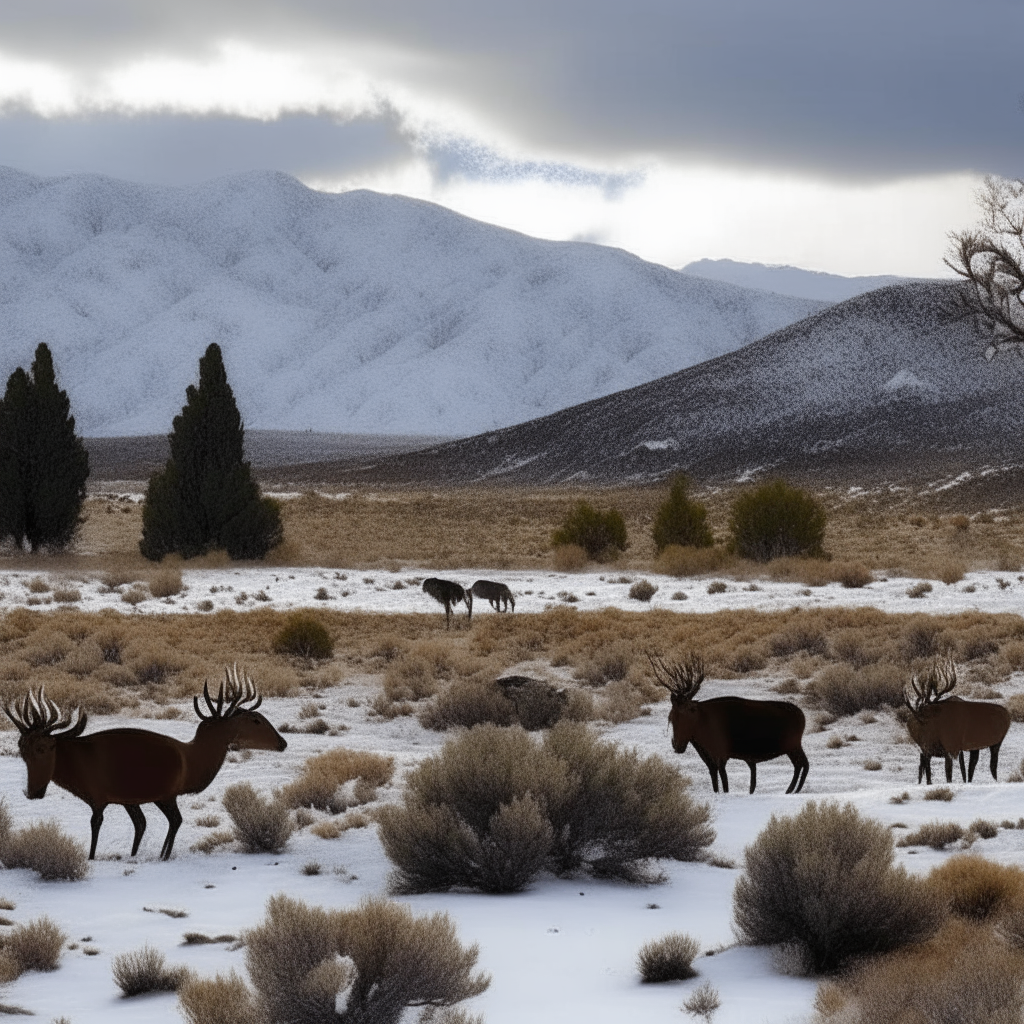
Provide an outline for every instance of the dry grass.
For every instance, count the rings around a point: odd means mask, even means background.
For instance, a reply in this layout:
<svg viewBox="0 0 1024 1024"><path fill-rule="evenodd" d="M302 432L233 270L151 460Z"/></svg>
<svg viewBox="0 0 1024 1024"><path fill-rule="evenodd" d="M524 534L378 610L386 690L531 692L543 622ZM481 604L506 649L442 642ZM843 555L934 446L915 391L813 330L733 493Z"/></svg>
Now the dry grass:
<svg viewBox="0 0 1024 1024"><path fill-rule="evenodd" d="M338 814L350 807L365 804L375 799L379 787L390 783L394 770L394 758L369 752L336 747L324 753L311 757L304 764L300 776L281 790L279 798L287 808L310 807ZM354 782L350 792L342 792L348 782Z"/></svg>
<svg viewBox="0 0 1024 1024"><path fill-rule="evenodd" d="M286 844L293 830L287 807L277 799L264 799L248 782L231 785L223 793L222 802L233 823L235 836L245 851L250 853L269 852L280 852ZM209 842L217 833L213 833L201 842Z"/></svg>
<svg viewBox="0 0 1024 1024"><path fill-rule="evenodd" d="M993 1024L1020 1020L1024 1004L1024 952L1002 940L987 926L953 918L931 940L870 961L841 980L821 986L815 1001L815 1024L833 1021L845 1024Z"/></svg>
<svg viewBox="0 0 1024 1024"><path fill-rule="evenodd" d="M0 858L7 868L28 868L37 872L42 880L81 880L88 872L87 852L82 845L62 830L57 821L46 821L16 830L5 830L0 842Z"/></svg>
<svg viewBox="0 0 1024 1024"><path fill-rule="evenodd" d="M254 995L239 975L232 971L226 977L218 974L214 978L188 977L178 991L180 1010L188 1024L266 1024L266 1015L257 1007Z"/></svg>
<svg viewBox="0 0 1024 1024"><path fill-rule="evenodd" d="M965 834L963 827L955 822L933 821L922 825L917 829L901 838L898 843L899 847L928 846L935 850L943 850L950 844L963 838Z"/></svg>
<svg viewBox="0 0 1024 1024"><path fill-rule="evenodd" d="M0 940L0 981L5 983L13 980L26 971L54 971L60 966L60 958L67 936L50 918L44 916L27 924L16 926Z"/></svg>
<svg viewBox="0 0 1024 1024"><path fill-rule="evenodd" d="M996 919L1024 911L1024 870L1017 866L1000 864L972 854L954 856L932 870L925 880L925 884L937 900L943 903L956 916L977 921Z"/></svg>
<svg viewBox="0 0 1024 1024"><path fill-rule="evenodd" d="M683 980L694 977L697 973L692 966L692 962L701 950L698 941L687 934L675 932L667 935L658 940L651 940L643 945L637 954L637 966L643 983L659 983L668 981Z"/></svg>
<svg viewBox="0 0 1024 1024"><path fill-rule="evenodd" d="M177 991L189 976L188 969L181 967L168 967L163 953L147 944L137 950L116 956L112 962L112 971L114 980L126 998L156 991Z"/></svg>

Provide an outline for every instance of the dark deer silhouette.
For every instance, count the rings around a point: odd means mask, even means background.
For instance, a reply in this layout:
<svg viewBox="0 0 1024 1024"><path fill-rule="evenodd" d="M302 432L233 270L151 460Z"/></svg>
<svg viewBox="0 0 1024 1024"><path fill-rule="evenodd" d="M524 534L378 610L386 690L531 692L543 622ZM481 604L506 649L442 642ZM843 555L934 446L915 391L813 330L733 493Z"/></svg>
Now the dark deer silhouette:
<svg viewBox="0 0 1024 1024"><path fill-rule="evenodd" d="M691 742L709 770L714 791L718 792L718 777L721 777L723 792L729 792L726 764L731 757L745 761L750 769L750 794L756 790L756 764L784 755L789 757L794 767L794 775L786 793L801 791L809 769L809 763L802 746L805 717L801 709L791 702L754 700L732 696L694 701L705 676L703 658L691 653L683 663L667 663L648 652L647 656L658 682L669 690L672 706L669 716L673 749L678 753L684 753Z"/></svg>
<svg viewBox="0 0 1024 1024"><path fill-rule="evenodd" d="M240 678L237 669L229 670L214 702L205 683L203 693L209 714L202 713L197 696L193 703L201 720L193 740L187 743L152 731L123 727L82 736L88 717L79 708L65 714L40 690L37 695L30 691L22 703L5 703L4 711L21 733L19 750L28 770L27 798L41 799L51 780L92 807L90 859L94 859L105 808L111 803L124 806L136 829L131 854L136 855L147 824L140 805L154 802L167 818L170 825L159 857L169 859L182 818L175 799L181 794L202 792L215 778L230 746L283 751L287 743L257 709L262 701L249 677Z"/></svg>
<svg viewBox="0 0 1024 1024"><path fill-rule="evenodd" d="M450 629L450 623L453 606L461 602L466 602L470 619L472 612L472 596L458 583L438 578L428 578L423 581L422 587L423 591L432 597L439 603L443 605L446 613L446 628Z"/></svg>
<svg viewBox="0 0 1024 1024"><path fill-rule="evenodd" d="M957 682L955 666L951 657L943 661L935 661L923 679L913 675L909 688L911 693L904 691L904 702L911 713L907 723L908 732L920 748L918 783L924 778L931 785L931 759L938 756L944 758L946 781L952 783L953 759L957 758L964 783L972 781L982 748L988 747L990 751L990 769L993 779L997 779L998 753L1011 721L1008 711L1000 704L965 700L950 694ZM969 751L969 767L965 768L963 753Z"/></svg>
<svg viewBox="0 0 1024 1024"><path fill-rule="evenodd" d="M488 601L496 612L508 611L510 605L513 612L515 608L515 599L508 586L502 583L485 580L477 580L467 592L469 604L470 620L472 613L472 600L474 596Z"/></svg>

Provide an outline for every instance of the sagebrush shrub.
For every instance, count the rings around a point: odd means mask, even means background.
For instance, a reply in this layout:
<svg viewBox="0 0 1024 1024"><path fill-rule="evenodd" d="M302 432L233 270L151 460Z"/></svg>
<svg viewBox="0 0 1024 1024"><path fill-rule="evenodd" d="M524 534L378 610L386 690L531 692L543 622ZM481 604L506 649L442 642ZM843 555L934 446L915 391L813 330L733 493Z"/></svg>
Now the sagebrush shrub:
<svg viewBox="0 0 1024 1024"><path fill-rule="evenodd" d="M963 838L965 831L962 826L955 822L933 821L925 824L901 838L898 844L900 847L927 846L936 850L943 850L950 844Z"/></svg>
<svg viewBox="0 0 1024 1024"><path fill-rule="evenodd" d="M152 574L149 579L149 590L154 598L163 598L179 594L183 588L182 574L179 568L166 568Z"/></svg>
<svg viewBox="0 0 1024 1024"><path fill-rule="evenodd" d="M658 940L652 940L644 944L638 952L637 964L642 980L646 983L657 983L678 980L685 980L695 976L697 972L692 968L692 960L701 952L698 941L687 934L678 932L669 934Z"/></svg>
<svg viewBox="0 0 1024 1024"><path fill-rule="evenodd" d="M955 916L981 921L1024 909L1024 870L1015 865L1004 865L973 854L954 856L932 870L926 878L925 883L936 899L942 901Z"/></svg>
<svg viewBox="0 0 1024 1024"><path fill-rule="evenodd" d="M329 659L333 656L334 644L329 632L317 618L308 614L296 613L289 616L285 623L273 638L273 651L277 653L317 660Z"/></svg>
<svg viewBox="0 0 1024 1024"><path fill-rule="evenodd" d="M807 690L828 712L839 717L850 715L866 710L876 710L884 706L899 707L902 701L905 678L894 665L886 663L868 665L858 670L846 664L830 665L821 670L808 686Z"/></svg>
<svg viewBox="0 0 1024 1024"><path fill-rule="evenodd" d="M732 558L725 547L721 545L705 548L686 547L681 545L670 544L661 551L656 560L655 567L658 572L677 577L697 576L721 570Z"/></svg>
<svg viewBox="0 0 1024 1024"><path fill-rule="evenodd" d="M479 947L462 947L447 913L416 917L408 907L384 900L366 900L352 910L324 910L278 894L268 901L266 921L244 934L247 968L253 989L234 973L227 977L188 982L181 994L182 1008L191 1024L249 1024L258 1021L286 1021L290 1024L325 1024L331 1020L349 1024L398 1024L407 1006L445 1007L482 993L489 985L489 976L474 972ZM341 1013L336 1011L337 995L347 989L347 1000Z"/></svg>
<svg viewBox="0 0 1024 1024"><path fill-rule="evenodd" d="M235 836L246 852L280 852L286 844L293 829L288 809L280 800L262 798L248 782L228 786L222 797L222 804L232 820Z"/></svg>
<svg viewBox="0 0 1024 1024"><path fill-rule="evenodd" d="M25 924L15 926L2 940L0 955L4 962L4 973L9 974L13 971L15 977L29 970L46 972L56 970L60 964L60 958L67 936L54 921L45 916Z"/></svg>
<svg viewBox="0 0 1024 1024"><path fill-rule="evenodd" d="M0 858L7 868L28 868L37 872L42 880L81 880L88 872L87 851L82 845L62 830L56 821L47 821L34 824L22 829L9 831L5 839L0 832Z"/></svg>
<svg viewBox="0 0 1024 1024"><path fill-rule="evenodd" d="M374 799L377 788L390 782L394 771L394 758L369 752L336 747L322 754L311 757L304 763L300 776L281 790L278 800L289 808L311 807L338 814L351 806ZM356 788L360 791L347 797L339 793L340 786L357 779Z"/></svg>
<svg viewBox="0 0 1024 1024"><path fill-rule="evenodd" d="M689 481L685 475L680 474L673 479L668 497L659 508L656 514L652 532L656 552L660 554L669 545L699 548L711 547L714 541L711 531L707 524L707 511L704 505L691 500L688 495Z"/></svg>
<svg viewBox="0 0 1024 1024"><path fill-rule="evenodd" d="M739 555L761 562L785 556L822 557L826 517L823 505L807 492L777 479L738 497L732 505L729 523L733 546Z"/></svg>
<svg viewBox="0 0 1024 1024"><path fill-rule="evenodd" d="M630 599L646 602L650 601L659 588L645 579L636 582L630 587L629 594Z"/></svg>
<svg viewBox="0 0 1024 1024"><path fill-rule="evenodd" d="M573 545L581 547L591 559L609 559L628 547L627 533L624 519L619 511L615 509L600 511L581 499L566 516L560 528L552 533L552 544L556 546Z"/></svg>
<svg viewBox="0 0 1024 1024"><path fill-rule="evenodd" d="M1001 940L988 927L952 918L933 939L868 961L839 981L822 987L816 1000L816 1022L833 1021L845 1024L968 1024L1020 1021L1024 1005L1024 953Z"/></svg>
<svg viewBox="0 0 1024 1024"><path fill-rule="evenodd" d="M685 789L689 782L658 757L645 758L599 740L582 725L563 721L554 726L538 744L523 729L482 725L447 743L439 754L423 762L408 778L404 806L385 807L380 814L380 837L388 856L396 865L395 886L405 891L443 891L459 885L491 892L518 891L546 866L562 873L585 869L597 874L628 878L642 877L651 858L694 860L713 839L707 806L693 803Z"/></svg>
<svg viewBox="0 0 1024 1024"><path fill-rule="evenodd" d="M188 971L181 967L168 968L164 953L145 943L140 949L115 956L112 962L112 973L115 982L126 998L156 991L176 991L188 975Z"/></svg>
<svg viewBox="0 0 1024 1024"><path fill-rule="evenodd" d="M940 926L943 915L922 882L893 865L894 850L890 831L879 822L862 817L853 805L811 801L795 817L774 817L745 852L745 871L736 884L733 897L734 921L742 940L755 945L787 944L795 949L805 970L814 974L835 971L862 954L881 952L928 938Z"/></svg>

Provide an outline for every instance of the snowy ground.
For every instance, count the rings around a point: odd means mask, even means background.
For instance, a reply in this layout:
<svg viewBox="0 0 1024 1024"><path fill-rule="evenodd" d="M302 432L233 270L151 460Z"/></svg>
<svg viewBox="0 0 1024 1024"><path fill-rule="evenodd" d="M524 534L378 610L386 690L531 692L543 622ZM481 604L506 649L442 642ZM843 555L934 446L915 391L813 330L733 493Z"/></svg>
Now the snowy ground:
<svg viewBox="0 0 1024 1024"><path fill-rule="evenodd" d="M166 825L158 810L145 808L150 823L139 858L130 860L131 823L118 807L109 808L90 876L78 883L42 883L28 870L0 872L0 894L17 904L11 918L20 923L48 913L81 945L65 954L57 974L28 974L0 992L0 1002L24 1006L46 1020L63 1015L76 1024L180 1020L173 994L122 999L111 978L111 958L148 942L203 974L244 965L244 953L221 945L181 946L184 931L234 934L262 919L266 898L279 891L326 906L348 906L364 895L385 893L389 867L372 826L324 841L303 828L280 856L245 855L225 846L206 856L189 848L210 831L195 820L212 811L229 823L218 802L225 787L246 778L266 792L294 777L306 757L337 744L395 754L400 770L382 799L396 799L402 773L441 745L447 736L426 731L411 717L385 722L367 713L377 682L370 676L353 676L316 697L330 726L346 727L339 739L290 732L288 750L229 762L206 794L180 801L185 818L171 863L156 861ZM492 986L470 1007L492 1024L541 1024L679 1021L683 999L704 979L716 985L723 1001L715 1024L781 1024L808 1018L816 985L780 973L769 952L732 946L731 894L739 869L670 863L665 884L645 888L590 880L543 879L521 895L499 897L465 894L429 895L408 900L417 912L445 909L455 917L462 941L480 943L480 966L493 974ZM730 765L731 794L713 795L706 770L691 749L680 761L693 778L696 795L712 803L718 857L736 862L772 813L793 813L806 800L827 796L849 801L887 824L913 826L929 820L1016 822L1024 812L1024 787L1004 781L1024 754L1024 730L1012 729L1001 752L1002 782L992 782L984 754L972 786L956 785L952 803L924 802L916 782L917 755L895 717L884 712L873 723L850 717L804 739L811 767L803 795L785 796L792 769L786 758L760 766L757 794L747 795L747 768L737 761ZM438 610L414 583L412 571L360 573L306 570L227 569L184 572L188 592L169 605L151 598L133 608L95 582L77 581L83 609L118 608L127 614L195 610L199 600L230 608L258 606L251 596L263 589L271 599L258 607L320 606L387 611ZM981 572L953 586L938 584L924 600L908 599L906 579L878 582L858 591L832 585L805 593L799 585L760 582L758 592L731 581L725 594L707 595L708 581L647 577L660 588L650 606L702 612L727 607L874 605L891 611L1020 610L1024 582ZM481 576L507 581L517 595L517 614L560 603L559 590L577 594L579 608L646 608L627 597L629 585L614 575L481 572ZM11 730L0 733L0 787L19 824L53 817L84 842L89 833L87 805L53 786L41 802L24 798L25 771ZM691 982L641 986L634 965L640 944L674 930L690 932L707 952L694 962L700 975ZM672 758L663 706L648 716L602 730L618 742ZM989 857L1024 864L1024 830L1001 829L995 838L976 844ZM32 573L0 573L4 609L53 596L27 589ZM129 723L190 739L192 711L180 722L91 717L90 730ZM769 696L774 679L705 682L707 693ZM299 724L299 704L308 697L266 700L263 709L276 725ZM900 849L899 860L923 871L950 854ZM1024 675L999 686L1004 696L1024 691ZM323 866L322 874L307 877L300 871L311 860ZM898 806L888 801L906 789L913 799ZM475 573L445 573L468 584ZM332 597L321 603L314 594L322 585ZM171 918L160 909L186 911L187 918ZM689 594L686 601L671 600L677 589ZM827 748L837 735L846 745Z"/></svg>
<svg viewBox="0 0 1024 1024"><path fill-rule="evenodd" d="M613 607L639 612L650 607L698 614L736 608L773 612L790 608L873 607L889 612L951 613L970 610L1019 613L1024 607L1024 577L1013 573L973 572L955 585L897 577L876 580L864 588L848 589L836 583L810 589L801 583L771 581L737 582L725 576L680 579L651 573L470 570L446 570L439 575L468 587L480 577L506 583L515 595L516 612L537 612L560 605L571 605L582 611ZM73 605L89 612L112 608L128 613L182 613L261 607L282 610L319 605L333 610L396 613L438 611L439 605L422 593L420 582L433 572L421 569L341 571L312 568L235 568L184 570L184 593L159 600L150 598L132 606L123 599L131 587L106 588L99 574L73 576L22 571L0 571L0 611L22 606L53 608L61 603L54 591L71 590L80 595ZM659 589L647 603L629 597L630 585L645 578ZM932 588L921 597L911 598L907 591L922 582ZM474 613L492 614L487 602L476 599ZM32 580L41 580L50 590L32 592ZM725 584L724 593L708 593L711 583Z"/></svg>

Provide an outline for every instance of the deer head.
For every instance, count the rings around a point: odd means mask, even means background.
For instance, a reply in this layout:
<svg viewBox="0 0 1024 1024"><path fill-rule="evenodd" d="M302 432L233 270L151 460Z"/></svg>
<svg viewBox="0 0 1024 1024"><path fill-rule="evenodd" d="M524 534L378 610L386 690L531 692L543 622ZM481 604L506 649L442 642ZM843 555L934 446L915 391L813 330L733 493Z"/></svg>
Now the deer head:
<svg viewBox="0 0 1024 1024"><path fill-rule="evenodd" d="M704 659L697 652L690 652L683 661L668 662L648 651L646 655L654 673L657 682L669 690L672 706L668 718L672 731L672 745L677 754L685 752L697 726L698 706L694 700L705 677Z"/></svg>
<svg viewBox="0 0 1024 1024"><path fill-rule="evenodd" d="M226 670L225 680L219 686L216 700L210 696L208 682L204 682L203 695L209 714L204 714L197 695L193 698L195 711L201 720L197 737L212 730L220 732L226 729L230 736L229 743L235 747L258 749L284 750L287 745L284 739L264 716L257 711L262 702L253 680L244 670L240 673L237 664Z"/></svg>
<svg viewBox="0 0 1024 1024"><path fill-rule="evenodd" d="M942 660L936 659L922 678L913 674L908 688L904 688L903 699L905 704L915 718L920 718L927 708L937 704L953 690L957 682L955 666L951 655Z"/></svg>
<svg viewBox="0 0 1024 1024"><path fill-rule="evenodd" d="M28 768L28 780L26 794L29 799L39 799L43 797L54 773L56 762L56 747L58 740L78 737L86 727L87 715L79 708L64 714L54 702L45 696L44 688L40 687L38 694L30 690L20 704L16 701L5 702L2 709L20 732L19 751ZM77 722L73 721L77 711Z"/></svg>

